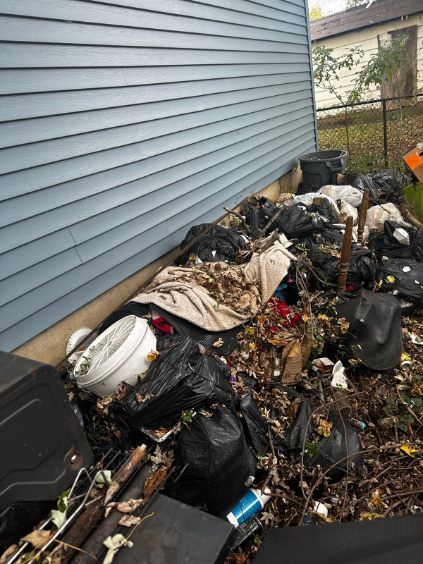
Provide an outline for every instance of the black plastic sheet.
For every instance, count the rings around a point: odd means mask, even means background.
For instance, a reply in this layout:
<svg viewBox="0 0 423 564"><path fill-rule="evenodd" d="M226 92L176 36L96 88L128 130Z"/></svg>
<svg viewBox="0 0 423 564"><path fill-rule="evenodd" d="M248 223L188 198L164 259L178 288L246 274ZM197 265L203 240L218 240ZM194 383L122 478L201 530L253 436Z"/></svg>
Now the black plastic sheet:
<svg viewBox="0 0 423 564"><path fill-rule="evenodd" d="M105 331L109 327L116 322L125 317L129 315L134 315L138 317L143 317L147 316L150 312L149 305L146 305L135 302L128 302L120 307L112 313L103 321L98 330L99 334Z"/></svg>
<svg viewBox="0 0 423 564"><path fill-rule="evenodd" d="M293 423L288 432L286 438L287 447L291 450L296 450L301 451L304 447L307 440L311 434L314 427L313 423L310 419L312 412L311 404L307 400L302 400L299 406Z"/></svg>
<svg viewBox="0 0 423 564"><path fill-rule="evenodd" d="M397 299L390 295L375 293L362 289L356 298L346 301L335 306L338 317L345 318L349 324L348 332L345 341L353 355L369 368L375 370L391 370L399 363L402 350L401 309Z"/></svg>
<svg viewBox="0 0 423 564"><path fill-rule="evenodd" d="M242 330L242 325L225 331L215 332L207 331L196 325L186 320L176 316L154 305L153 310L169 322L177 333L188 337L202 345L208 350L222 356L228 356L237 348L238 344L236 337L238 333ZM218 347L213 346L215 343L219 343Z"/></svg>

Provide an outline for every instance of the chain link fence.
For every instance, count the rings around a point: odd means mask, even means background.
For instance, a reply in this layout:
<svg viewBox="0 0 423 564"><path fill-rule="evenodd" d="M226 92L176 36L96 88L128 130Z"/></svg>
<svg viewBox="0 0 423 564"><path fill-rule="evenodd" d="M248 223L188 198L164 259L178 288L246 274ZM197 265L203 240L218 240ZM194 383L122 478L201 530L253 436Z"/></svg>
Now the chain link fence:
<svg viewBox="0 0 423 564"><path fill-rule="evenodd" d="M376 172L388 167L403 168L403 155L423 140L423 93L412 97L407 97L373 100L351 105L335 106L317 110L318 135L320 150L343 149L348 150L349 160L349 169L353 171L366 172Z"/></svg>

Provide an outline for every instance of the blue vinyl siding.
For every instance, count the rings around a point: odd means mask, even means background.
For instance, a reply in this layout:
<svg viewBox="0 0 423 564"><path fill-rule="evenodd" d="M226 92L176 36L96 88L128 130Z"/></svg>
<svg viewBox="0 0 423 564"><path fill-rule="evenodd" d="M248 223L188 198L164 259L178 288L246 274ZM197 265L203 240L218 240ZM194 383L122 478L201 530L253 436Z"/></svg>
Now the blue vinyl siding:
<svg viewBox="0 0 423 564"><path fill-rule="evenodd" d="M0 349L12 350L178 245L190 225L215 219L225 206L232 205L280 177L291 168L299 154L316 148L316 140L306 0L0 0L0 269Z"/></svg>

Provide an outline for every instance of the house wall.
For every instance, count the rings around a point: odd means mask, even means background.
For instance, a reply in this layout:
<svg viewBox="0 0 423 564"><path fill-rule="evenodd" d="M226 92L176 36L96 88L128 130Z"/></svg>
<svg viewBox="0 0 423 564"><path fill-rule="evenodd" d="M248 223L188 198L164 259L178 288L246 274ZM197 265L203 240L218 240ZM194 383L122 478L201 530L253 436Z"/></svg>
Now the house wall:
<svg viewBox="0 0 423 564"><path fill-rule="evenodd" d="M233 205L248 194L260 190L292 168L298 155L316 146L306 0L197 0L0 0L0 95L0 349L12 350L115 286L179 244L190 225L220 217L223 206Z"/></svg>
<svg viewBox="0 0 423 564"><path fill-rule="evenodd" d="M180 251L179 246L167 254L143 268L94 299L19 347L14 352L15 354L33 359L42 362L56 365L62 361L66 353L66 345L70 335L76 330L82 327L97 328L102 321L112 312L135 295L160 268L176 258ZM281 193L295 192L298 185L301 180L301 172L298 165L297 167L256 194L276 201ZM225 225L227 217L220 224Z"/></svg>
<svg viewBox="0 0 423 564"><path fill-rule="evenodd" d="M418 26L417 41L417 88L418 92L423 92L423 11L422 14L410 16L401 20L393 21L333 37L313 42L313 46L323 45L334 50L334 56L340 57L349 49L353 47L360 47L365 53L361 64L350 71L345 70L340 73L339 90L344 98L353 83L353 78L369 61L372 54L377 53L378 49L378 36L383 36L391 31L414 25ZM327 107L340 104L339 100L328 91L318 87L315 90L317 108ZM375 99L381 97L380 87L373 86L364 94L364 99Z"/></svg>

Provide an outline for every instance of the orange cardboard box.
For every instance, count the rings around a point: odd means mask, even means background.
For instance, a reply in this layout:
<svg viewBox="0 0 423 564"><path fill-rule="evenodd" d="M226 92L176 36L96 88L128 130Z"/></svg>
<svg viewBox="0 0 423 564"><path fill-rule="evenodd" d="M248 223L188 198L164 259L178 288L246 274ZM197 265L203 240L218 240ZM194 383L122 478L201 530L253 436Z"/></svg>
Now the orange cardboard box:
<svg viewBox="0 0 423 564"><path fill-rule="evenodd" d="M420 182L423 182L423 143L419 143L413 150L406 154L403 158L409 169L413 172Z"/></svg>

